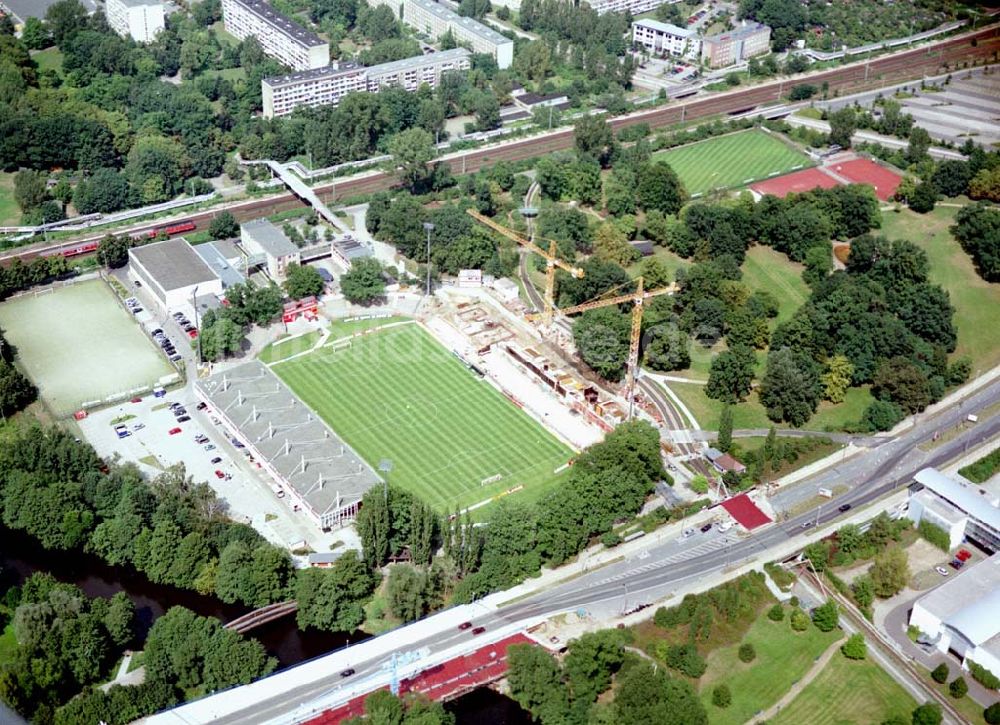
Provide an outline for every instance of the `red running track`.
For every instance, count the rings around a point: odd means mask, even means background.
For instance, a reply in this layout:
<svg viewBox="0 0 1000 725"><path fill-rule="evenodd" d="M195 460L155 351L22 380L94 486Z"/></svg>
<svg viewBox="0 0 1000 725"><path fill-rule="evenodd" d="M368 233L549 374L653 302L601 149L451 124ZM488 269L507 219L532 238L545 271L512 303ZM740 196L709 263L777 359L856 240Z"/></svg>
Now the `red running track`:
<svg viewBox="0 0 1000 725"><path fill-rule="evenodd" d="M839 185L838 181L817 168L811 168L752 184L749 188L761 194L768 194L783 198L792 193L803 193L817 188L828 189Z"/></svg>
<svg viewBox="0 0 1000 725"><path fill-rule="evenodd" d="M877 197L884 202L890 200L895 193L901 181L901 177L890 170L868 159L857 159L849 161L837 163L830 166L831 171L854 183L863 184L868 184L874 187Z"/></svg>
<svg viewBox="0 0 1000 725"><path fill-rule="evenodd" d="M414 677L400 681L400 694L421 693L433 700L439 701L491 682L503 676L507 670L507 648L514 644L535 644L531 639L520 633L481 648L468 655L462 656L423 671ZM327 711L307 722L306 725L334 725L350 718L364 715L364 700L373 693L366 693L335 709Z"/></svg>

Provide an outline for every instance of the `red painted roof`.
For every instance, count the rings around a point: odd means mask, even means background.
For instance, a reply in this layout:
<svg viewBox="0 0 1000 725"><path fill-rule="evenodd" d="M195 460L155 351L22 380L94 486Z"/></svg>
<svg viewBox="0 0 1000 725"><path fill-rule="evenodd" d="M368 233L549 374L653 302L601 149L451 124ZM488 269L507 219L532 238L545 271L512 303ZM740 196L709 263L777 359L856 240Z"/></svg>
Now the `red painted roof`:
<svg viewBox="0 0 1000 725"><path fill-rule="evenodd" d="M761 509L756 506L746 494L742 494L724 501L722 505L731 516L740 524L748 530L752 529L771 522L771 520Z"/></svg>

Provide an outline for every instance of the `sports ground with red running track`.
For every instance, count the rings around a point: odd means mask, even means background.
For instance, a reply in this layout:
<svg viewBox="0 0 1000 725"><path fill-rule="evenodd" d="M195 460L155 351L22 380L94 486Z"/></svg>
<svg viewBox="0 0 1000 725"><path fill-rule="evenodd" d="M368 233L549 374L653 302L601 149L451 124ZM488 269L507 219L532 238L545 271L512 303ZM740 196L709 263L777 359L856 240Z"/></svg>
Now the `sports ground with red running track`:
<svg viewBox="0 0 1000 725"><path fill-rule="evenodd" d="M850 183L867 184L873 187L878 198L882 201L887 201L892 198L901 181L901 177L894 172L868 159L855 159L846 161L839 161L826 167L811 168L753 184L749 187L755 192L777 196L782 198L792 193L801 193L818 188L828 189L840 185L842 179Z"/></svg>
<svg viewBox="0 0 1000 725"><path fill-rule="evenodd" d="M531 639L519 633L478 649L469 655L462 656L423 671L414 677L400 681L400 694L420 693L435 701L446 700L453 696L476 688L502 677L507 672L507 651L509 646L515 644L535 644ZM305 725L334 725L350 718L364 715L364 700L373 693L366 693L335 709L327 711L308 721Z"/></svg>

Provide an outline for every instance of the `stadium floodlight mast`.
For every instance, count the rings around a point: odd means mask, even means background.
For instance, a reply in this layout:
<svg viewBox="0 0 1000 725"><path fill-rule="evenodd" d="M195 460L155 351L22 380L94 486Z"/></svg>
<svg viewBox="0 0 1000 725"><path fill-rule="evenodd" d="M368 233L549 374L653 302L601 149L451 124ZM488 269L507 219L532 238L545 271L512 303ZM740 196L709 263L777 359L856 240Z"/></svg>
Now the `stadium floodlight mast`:
<svg viewBox="0 0 1000 725"><path fill-rule="evenodd" d="M430 254L431 236L431 232L435 229L435 225L430 222L424 222L423 227L426 232L426 262L427 266L426 277L426 295L430 297L431 281L431 258Z"/></svg>
<svg viewBox="0 0 1000 725"><path fill-rule="evenodd" d="M379 461L378 467L379 471L386 475L383 476L384 495L387 503L388 501L388 487L387 489L388 481L388 474L393 470L393 463L391 459L385 458Z"/></svg>

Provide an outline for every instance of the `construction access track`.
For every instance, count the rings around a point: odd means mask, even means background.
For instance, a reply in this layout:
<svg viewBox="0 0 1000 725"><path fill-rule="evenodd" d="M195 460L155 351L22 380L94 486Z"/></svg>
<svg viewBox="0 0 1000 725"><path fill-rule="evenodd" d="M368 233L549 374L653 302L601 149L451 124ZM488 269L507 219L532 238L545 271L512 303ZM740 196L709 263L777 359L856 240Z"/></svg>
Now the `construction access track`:
<svg viewBox="0 0 1000 725"><path fill-rule="evenodd" d="M643 123L655 129L715 116L736 114L750 111L765 104L780 102L793 84L806 83L825 88L830 94L871 90L893 84L959 70L1000 57L1000 26L993 25L933 44L839 67L751 87L673 102L661 107L639 111L611 119L610 123L615 130ZM439 161L448 165L455 174L474 173L501 160L514 161L543 156L573 146L573 129L567 128L533 137L445 155ZM389 171L369 171L315 186L314 190L325 203L392 188L397 182ZM237 202L225 206L240 222L304 206L304 202L289 192L260 199ZM52 254L87 241L101 239L107 231L56 243L37 243L0 253L0 263L6 264L16 258L27 260L44 253ZM183 217L195 223L198 230L206 229L221 207ZM138 224L122 232L132 233L147 231L164 222Z"/></svg>

